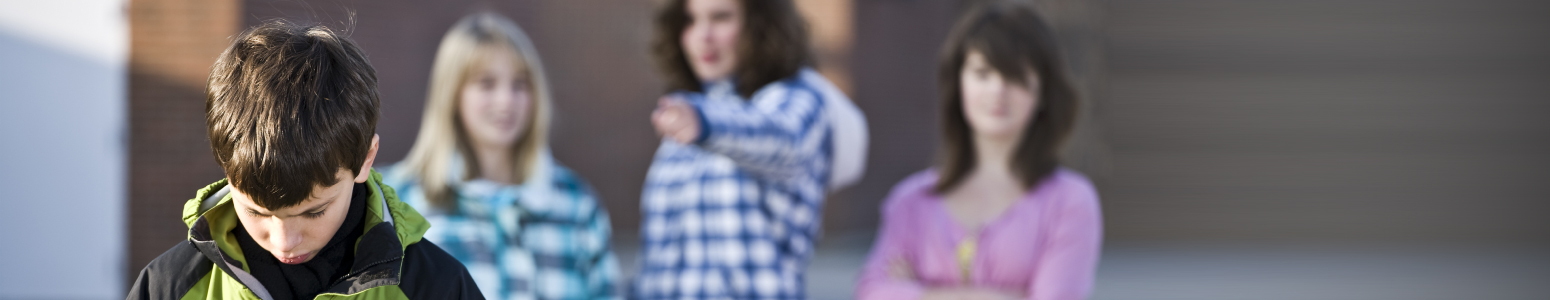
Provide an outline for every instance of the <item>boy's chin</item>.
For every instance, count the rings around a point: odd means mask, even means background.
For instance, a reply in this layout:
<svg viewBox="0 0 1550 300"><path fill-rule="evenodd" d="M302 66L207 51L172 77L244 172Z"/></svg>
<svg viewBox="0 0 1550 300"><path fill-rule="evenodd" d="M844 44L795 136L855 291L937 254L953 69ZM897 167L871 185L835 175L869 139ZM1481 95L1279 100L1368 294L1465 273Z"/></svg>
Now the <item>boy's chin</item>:
<svg viewBox="0 0 1550 300"><path fill-rule="evenodd" d="M313 253L308 253L295 256L283 256L279 254L275 254L276 259L281 263L293 265L300 264L310 261L313 257Z"/></svg>

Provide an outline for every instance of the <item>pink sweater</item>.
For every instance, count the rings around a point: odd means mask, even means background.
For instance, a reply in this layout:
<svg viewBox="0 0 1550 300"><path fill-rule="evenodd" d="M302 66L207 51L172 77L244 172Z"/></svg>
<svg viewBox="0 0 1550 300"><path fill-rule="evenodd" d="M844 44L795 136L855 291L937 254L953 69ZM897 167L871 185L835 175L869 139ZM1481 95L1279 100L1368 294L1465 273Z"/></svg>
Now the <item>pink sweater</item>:
<svg viewBox="0 0 1550 300"><path fill-rule="evenodd" d="M986 224L978 235L978 244L968 280L963 280L956 253L959 240L971 234L950 217L940 197L931 190L938 178L934 170L922 171L904 180L895 187L884 205L882 227L860 278L856 293L859 300L918 299L926 289L968 286L1022 292L1029 299L1084 299L1090 293L1100 250L1102 226L1098 197L1091 183L1082 174L1061 167L998 218ZM906 262L914 278L899 278L890 274L890 261Z"/></svg>

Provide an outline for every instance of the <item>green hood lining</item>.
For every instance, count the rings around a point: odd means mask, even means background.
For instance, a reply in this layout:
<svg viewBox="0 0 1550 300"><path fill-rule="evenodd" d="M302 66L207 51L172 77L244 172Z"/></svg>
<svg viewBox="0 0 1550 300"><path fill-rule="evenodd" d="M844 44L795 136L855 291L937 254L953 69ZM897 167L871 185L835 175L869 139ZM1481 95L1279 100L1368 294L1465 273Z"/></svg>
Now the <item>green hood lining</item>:
<svg viewBox="0 0 1550 300"><path fill-rule="evenodd" d="M238 221L232 203L232 195L226 191L228 184L227 179L222 179L199 190L195 197L185 202L182 220L192 230L198 219L205 219L210 230L209 235L226 256L243 263L243 270L248 272L245 257L237 243L235 235L229 233L236 227ZM367 214L365 228L371 228L387 220L391 220L400 243L401 251L410 245L419 242L430 226L423 216L407 204L399 200L394 189L382 183L382 175L373 169L367 182L372 192L367 204ZM219 196L219 200L205 208L205 200ZM384 201L389 212L386 219L383 213ZM191 231L186 237L190 240L195 240ZM356 245L361 241L357 238Z"/></svg>

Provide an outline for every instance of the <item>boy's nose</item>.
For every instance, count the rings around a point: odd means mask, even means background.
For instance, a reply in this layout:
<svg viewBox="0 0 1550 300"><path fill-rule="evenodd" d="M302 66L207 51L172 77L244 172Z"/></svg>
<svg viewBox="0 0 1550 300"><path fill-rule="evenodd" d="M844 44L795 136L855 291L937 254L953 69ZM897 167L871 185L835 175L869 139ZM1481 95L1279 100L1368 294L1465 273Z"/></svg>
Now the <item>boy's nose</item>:
<svg viewBox="0 0 1550 300"><path fill-rule="evenodd" d="M271 250L282 252L290 252L300 245L303 239L302 228L299 226L289 226L281 225L279 229L273 231L269 239L272 246L276 248Z"/></svg>

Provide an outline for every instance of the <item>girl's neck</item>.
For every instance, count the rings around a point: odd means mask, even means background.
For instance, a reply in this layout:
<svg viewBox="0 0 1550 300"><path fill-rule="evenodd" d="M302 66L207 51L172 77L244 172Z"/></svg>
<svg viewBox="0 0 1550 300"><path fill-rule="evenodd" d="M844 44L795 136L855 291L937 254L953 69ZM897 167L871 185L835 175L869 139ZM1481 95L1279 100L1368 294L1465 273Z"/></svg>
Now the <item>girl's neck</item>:
<svg viewBox="0 0 1550 300"><path fill-rule="evenodd" d="M514 184L516 179L513 175L514 162L508 147L481 146L476 145L473 150L478 166L479 173L475 174L477 178L503 184Z"/></svg>
<svg viewBox="0 0 1550 300"><path fill-rule="evenodd" d="M961 201L974 202L1004 202L1009 203L1022 196L1023 192L1021 181L1011 164L1014 143L997 141L988 139L975 138L975 163L951 194L949 198L957 198Z"/></svg>
<svg viewBox="0 0 1550 300"><path fill-rule="evenodd" d="M1020 181L1010 164L1016 142L1005 142L981 138L975 138L976 163L960 183L951 191L944 195L946 207L951 218L969 232L977 232L990 222L999 218L1015 203L1024 196L1025 192Z"/></svg>
<svg viewBox="0 0 1550 300"><path fill-rule="evenodd" d="M1013 155L1017 142L1014 140L990 138L981 136L973 139L975 155L975 164L971 172L975 175L988 176L1015 176L1011 168Z"/></svg>

